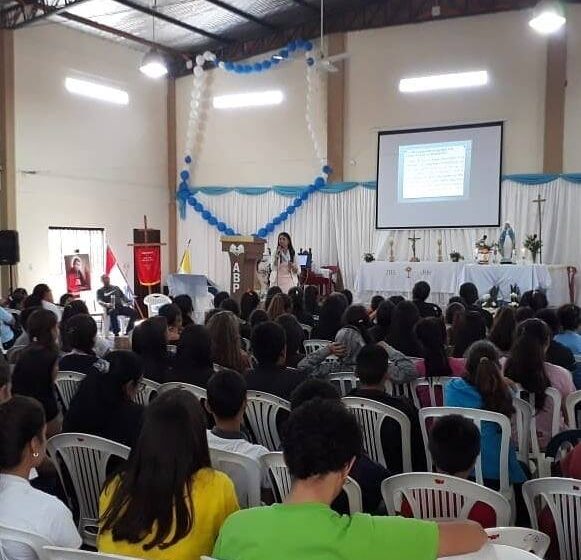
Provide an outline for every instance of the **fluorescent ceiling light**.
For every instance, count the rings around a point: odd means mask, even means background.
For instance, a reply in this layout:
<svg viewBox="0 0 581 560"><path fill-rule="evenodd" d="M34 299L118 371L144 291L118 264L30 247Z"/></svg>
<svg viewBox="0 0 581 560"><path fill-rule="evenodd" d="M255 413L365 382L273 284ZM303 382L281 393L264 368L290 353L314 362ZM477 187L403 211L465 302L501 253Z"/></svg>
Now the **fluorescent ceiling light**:
<svg viewBox="0 0 581 560"><path fill-rule="evenodd" d="M269 91L234 94L213 97L213 107L219 109L223 109L277 105L283 102L283 93L279 90L269 90Z"/></svg>
<svg viewBox="0 0 581 560"><path fill-rule="evenodd" d="M65 88L71 93L98 100L126 106L129 102L129 96L126 91L107 86L97 83L85 80L69 77L65 78Z"/></svg>
<svg viewBox="0 0 581 560"><path fill-rule="evenodd" d="M404 93L441 90L482 86L488 83L488 71L474 71L466 72L445 74L411 78L404 78L399 81L399 91Z"/></svg>
<svg viewBox="0 0 581 560"><path fill-rule="evenodd" d="M165 76L168 72L168 68L162 55L154 49L151 49L144 57L140 69L142 73L151 78L157 79Z"/></svg>
<svg viewBox="0 0 581 560"><path fill-rule="evenodd" d="M541 34L550 34L559 30L566 22L563 6L559 2L553 1L542 2L542 0L536 7L533 14L533 18L529 22L529 26Z"/></svg>

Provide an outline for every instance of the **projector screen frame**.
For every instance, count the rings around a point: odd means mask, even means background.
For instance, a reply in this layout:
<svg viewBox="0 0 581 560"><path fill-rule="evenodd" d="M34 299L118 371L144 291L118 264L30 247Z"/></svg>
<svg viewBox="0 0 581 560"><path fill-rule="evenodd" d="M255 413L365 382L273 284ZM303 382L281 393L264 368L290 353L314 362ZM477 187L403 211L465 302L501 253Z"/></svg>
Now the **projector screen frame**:
<svg viewBox="0 0 581 560"><path fill-rule="evenodd" d="M380 131L378 132L377 147L376 188L375 215L375 230L418 230L441 229L464 229L479 228L500 227L501 222L502 202L502 186L503 152L504 122L503 120L478 123L438 126ZM434 132L452 130L459 130L473 128L486 128L488 127L500 127L500 154L499 177L498 200L498 215L496 224L480 224L468 226L464 225L450 226L451 225L433 226L412 226L414 227L401 226L387 227L378 225L379 191L379 172L381 136L415 133Z"/></svg>

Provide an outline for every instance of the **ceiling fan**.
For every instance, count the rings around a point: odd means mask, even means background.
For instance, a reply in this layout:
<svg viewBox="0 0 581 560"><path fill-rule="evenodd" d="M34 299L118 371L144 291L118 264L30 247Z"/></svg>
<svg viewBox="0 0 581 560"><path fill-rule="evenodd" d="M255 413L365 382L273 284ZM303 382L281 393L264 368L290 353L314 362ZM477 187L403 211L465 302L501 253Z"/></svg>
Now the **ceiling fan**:
<svg viewBox="0 0 581 560"><path fill-rule="evenodd" d="M320 21L320 58L316 60L315 65L326 72L335 73L339 71L339 68L333 63L336 63L347 59L350 57L349 53L345 52L329 56L326 47L325 49L324 32L324 0L321 0Z"/></svg>

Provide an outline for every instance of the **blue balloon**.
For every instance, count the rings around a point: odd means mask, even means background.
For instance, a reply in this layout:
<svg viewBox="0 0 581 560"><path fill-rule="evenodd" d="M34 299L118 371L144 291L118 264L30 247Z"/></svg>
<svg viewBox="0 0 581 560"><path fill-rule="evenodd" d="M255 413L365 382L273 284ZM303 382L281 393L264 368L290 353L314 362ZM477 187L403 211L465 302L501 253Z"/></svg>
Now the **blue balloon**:
<svg viewBox="0 0 581 560"><path fill-rule="evenodd" d="M220 232L224 232L227 228L226 224L223 222L218 222L217 227L217 228Z"/></svg>
<svg viewBox="0 0 581 560"><path fill-rule="evenodd" d="M317 189L321 188L325 185L325 181L324 178L320 177L317 177L314 183L314 184Z"/></svg>
<svg viewBox="0 0 581 560"><path fill-rule="evenodd" d="M284 221L289 218L287 217L289 216L287 211L285 210L286 211L282 211L279 217L280 217L281 221Z"/></svg>
<svg viewBox="0 0 581 560"><path fill-rule="evenodd" d="M265 60L267 61L262 62L262 66L263 70L267 70L270 69L272 64L271 63L269 60Z"/></svg>
<svg viewBox="0 0 581 560"><path fill-rule="evenodd" d="M225 234L230 236L233 235L234 235L234 230L232 228L228 228L225 230Z"/></svg>
<svg viewBox="0 0 581 560"><path fill-rule="evenodd" d="M313 66L315 62L313 58L312 57L308 57L306 61L308 66Z"/></svg>
<svg viewBox="0 0 581 560"><path fill-rule="evenodd" d="M279 53L282 58L287 59L289 56L289 51L286 49L281 49Z"/></svg>
<svg viewBox="0 0 581 560"><path fill-rule="evenodd" d="M258 236L262 238L266 237L268 232L267 231L265 228L260 228L257 233L258 233Z"/></svg>
<svg viewBox="0 0 581 560"><path fill-rule="evenodd" d="M213 226L217 225L218 221L216 217L215 216L211 216L208 220L208 223Z"/></svg>
<svg viewBox="0 0 581 560"><path fill-rule="evenodd" d="M310 41L306 41L304 45L304 49L307 51L311 51L313 48L313 43Z"/></svg>
<svg viewBox="0 0 581 560"><path fill-rule="evenodd" d="M188 184L185 182L181 182L179 186L179 189L182 190L188 190Z"/></svg>
<svg viewBox="0 0 581 560"><path fill-rule="evenodd" d="M293 40L294 41L289 42L289 43L287 47L290 52L292 52L296 51L297 47L297 42Z"/></svg>
<svg viewBox="0 0 581 560"><path fill-rule="evenodd" d="M293 205L296 209L297 208L301 206L303 201L299 198L296 198L295 200L294 198Z"/></svg>
<svg viewBox="0 0 581 560"><path fill-rule="evenodd" d="M190 194L187 199L188 203L193 206L195 203L196 205L197 200L195 196L196 195Z"/></svg>
<svg viewBox="0 0 581 560"><path fill-rule="evenodd" d="M296 48L299 49L303 49L305 43L303 39L297 39L296 42Z"/></svg>
<svg viewBox="0 0 581 560"><path fill-rule="evenodd" d="M333 169L328 165L324 165L322 169L323 173L327 174L328 175L333 173Z"/></svg>
<svg viewBox="0 0 581 560"><path fill-rule="evenodd" d="M272 58L271 60L271 64L276 65L278 65L280 62L281 61L277 58Z"/></svg>
<svg viewBox="0 0 581 560"><path fill-rule="evenodd" d="M255 63L253 66L253 70L257 72L261 72L262 71L262 67L261 63Z"/></svg>
<svg viewBox="0 0 581 560"><path fill-rule="evenodd" d="M304 191L300 194L299 198L303 201L306 201L308 199L309 195L308 191Z"/></svg>
<svg viewBox="0 0 581 560"><path fill-rule="evenodd" d="M277 216L272 219L272 223L275 225L279 225L281 221L280 216Z"/></svg>
<svg viewBox="0 0 581 560"><path fill-rule="evenodd" d="M295 210L295 207L291 205L289 205L286 210L289 215L290 215L294 214Z"/></svg>
<svg viewBox="0 0 581 560"><path fill-rule="evenodd" d="M251 73L252 71L252 67L251 65L248 65L244 66L244 68L246 73Z"/></svg>
<svg viewBox="0 0 581 560"><path fill-rule="evenodd" d="M186 164L190 164L192 161L192 159L190 155L187 155L185 158L185 162Z"/></svg>
<svg viewBox="0 0 581 560"><path fill-rule="evenodd" d="M209 220L212 215L211 214L208 210L203 210L201 216L202 214L202 218L206 220Z"/></svg>
<svg viewBox="0 0 581 560"><path fill-rule="evenodd" d="M316 190L316 188L314 184L312 184L308 186L307 191L310 194L314 193Z"/></svg>
<svg viewBox="0 0 581 560"><path fill-rule="evenodd" d="M226 62L225 65L225 69L228 71L232 71L234 68L234 64L231 62Z"/></svg>
<svg viewBox="0 0 581 560"><path fill-rule="evenodd" d="M269 233L273 232L275 227L273 223L271 222L270 222L266 224L266 229Z"/></svg>
<svg viewBox="0 0 581 560"><path fill-rule="evenodd" d="M183 181L187 181L189 178L189 173L187 170L183 170L180 174L180 176Z"/></svg>
<svg viewBox="0 0 581 560"><path fill-rule="evenodd" d="M201 203L197 202L193 205L194 210L197 212L202 212L204 209L203 205Z"/></svg>

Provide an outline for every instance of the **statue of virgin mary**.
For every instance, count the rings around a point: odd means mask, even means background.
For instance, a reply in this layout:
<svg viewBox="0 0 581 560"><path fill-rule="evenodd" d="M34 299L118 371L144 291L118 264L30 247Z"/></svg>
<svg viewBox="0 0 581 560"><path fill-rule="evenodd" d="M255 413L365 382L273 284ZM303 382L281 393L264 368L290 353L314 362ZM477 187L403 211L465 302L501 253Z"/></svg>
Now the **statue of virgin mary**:
<svg viewBox="0 0 581 560"><path fill-rule="evenodd" d="M515 233L509 222L505 222L498 241L499 247L499 251L501 255L501 264L512 264L513 260L513 253L516 246L515 241Z"/></svg>

